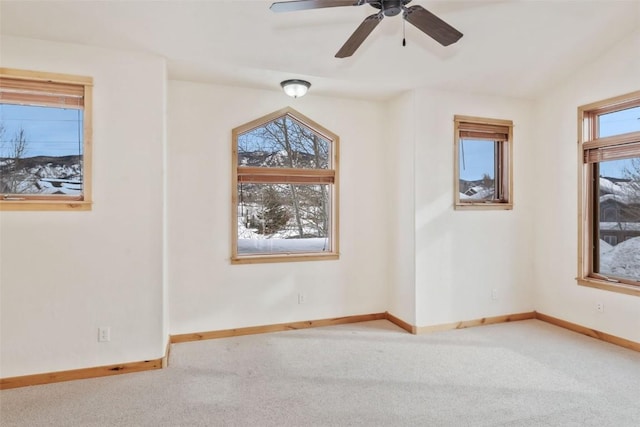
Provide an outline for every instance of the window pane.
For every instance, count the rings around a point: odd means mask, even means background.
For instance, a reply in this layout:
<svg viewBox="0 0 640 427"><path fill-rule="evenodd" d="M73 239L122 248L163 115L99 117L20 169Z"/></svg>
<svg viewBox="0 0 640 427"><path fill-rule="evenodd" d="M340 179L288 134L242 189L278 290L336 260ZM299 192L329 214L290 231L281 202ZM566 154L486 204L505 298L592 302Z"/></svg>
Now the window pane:
<svg viewBox="0 0 640 427"><path fill-rule="evenodd" d="M631 132L640 131L640 106L600 115L598 117L599 138L622 134Z"/></svg>
<svg viewBox="0 0 640 427"><path fill-rule="evenodd" d="M460 202L472 202L486 200L493 200L495 193L495 157L496 143L493 141L469 139L460 139L459 146L459 180Z"/></svg>
<svg viewBox="0 0 640 427"><path fill-rule="evenodd" d="M71 109L5 104L0 104L0 193L7 194L42 195L50 194L78 196L82 194L83 169L83 111L79 109Z"/></svg>
<svg viewBox="0 0 640 427"><path fill-rule="evenodd" d="M301 125L287 116L284 116L238 136L238 165L254 167L276 167L299 168L326 169L330 168L330 145L329 141L319 136L308 128Z"/></svg>
<svg viewBox="0 0 640 427"><path fill-rule="evenodd" d="M259 254L308 253L331 251L329 215L329 185L256 184L239 184L237 213L238 229L238 255Z"/></svg>
<svg viewBox="0 0 640 427"><path fill-rule="evenodd" d="M600 178L598 187L599 201L599 216L600 220L598 229L599 253L599 265L594 266L594 271L603 275L635 280L640 280L640 156L632 159L608 161L599 163Z"/></svg>

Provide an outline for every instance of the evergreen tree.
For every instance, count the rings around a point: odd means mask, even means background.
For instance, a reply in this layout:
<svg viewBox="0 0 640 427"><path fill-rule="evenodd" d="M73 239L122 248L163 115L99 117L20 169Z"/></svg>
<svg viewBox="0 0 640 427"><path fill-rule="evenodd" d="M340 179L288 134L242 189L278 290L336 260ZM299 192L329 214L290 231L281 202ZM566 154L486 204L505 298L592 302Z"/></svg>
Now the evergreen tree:
<svg viewBox="0 0 640 427"><path fill-rule="evenodd" d="M285 227L290 218L289 212L287 210L282 204L281 198L274 186L267 186L263 192L263 207L259 215L262 225L261 230L262 234L272 234L280 230Z"/></svg>

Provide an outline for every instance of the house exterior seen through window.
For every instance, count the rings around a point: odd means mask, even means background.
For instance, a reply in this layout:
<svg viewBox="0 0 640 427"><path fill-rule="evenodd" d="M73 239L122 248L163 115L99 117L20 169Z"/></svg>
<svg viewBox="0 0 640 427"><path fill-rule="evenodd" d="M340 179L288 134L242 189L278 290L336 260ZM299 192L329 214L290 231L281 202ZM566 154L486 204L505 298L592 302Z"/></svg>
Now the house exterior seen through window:
<svg viewBox="0 0 640 427"><path fill-rule="evenodd" d="M454 119L455 173L455 196L454 205L455 209L511 209L513 197L512 178L512 122L508 120L489 119L456 115Z"/></svg>
<svg viewBox="0 0 640 427"><path fill-rule="evenodd" d="M579 229L579 271L578 280L580 284L626 293L640 295L640 91L578 108L579 122L580 194L581 218Z"/></svg>
<svg viewBox="0 0 640 427"><path fill-rule="evenodd" d="M323 259L336 259L338 255L337 177L338 137L294 110L287 108L234 129L232 134L233 144L232 263L275 262Z"/></svg>
<svg viewBox="0 0 640 427"><path fill-rule="evenodd" d="M2 68L0 72L0 209L5 210L61 210L72 209L83 210L90 209L91 121L91 78L65 75L25 71Z"/></svg>

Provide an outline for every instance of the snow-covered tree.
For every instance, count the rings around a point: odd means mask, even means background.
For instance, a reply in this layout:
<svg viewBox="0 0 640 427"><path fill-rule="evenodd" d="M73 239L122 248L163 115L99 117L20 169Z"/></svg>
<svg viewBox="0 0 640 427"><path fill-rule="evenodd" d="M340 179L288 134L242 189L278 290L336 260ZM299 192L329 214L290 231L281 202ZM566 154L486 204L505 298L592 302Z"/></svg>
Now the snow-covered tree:
<svg viewBox="0 0 640 427"><path fill-rule="evenodd" d="M312 130L288 116L282 116L242 136L237 145L240 165L292 168L297 169L326 169L329 164L330 144ZM312 235L319 237L327 236L328 229L328 218L327 214L329 195L326 185L281 184L276 187L282 200L286 200L290 215L290 228L300 238ZM256 199L256 194L250 194L261 186L247 186L243 189L245 201Z"/></svg>
<svg viewBox="0 0 640 427"><path fill-rule="evenodd" d="M11 140L5 142L3 137L5 132L4 125L0 124L0 140L2 140L2 156L4 161L1 167L0 182L0 192L5 193L18 193L20 184L25 178L21 163L28 149L28 144L26 131L22 128L19 128Z"/></svg>

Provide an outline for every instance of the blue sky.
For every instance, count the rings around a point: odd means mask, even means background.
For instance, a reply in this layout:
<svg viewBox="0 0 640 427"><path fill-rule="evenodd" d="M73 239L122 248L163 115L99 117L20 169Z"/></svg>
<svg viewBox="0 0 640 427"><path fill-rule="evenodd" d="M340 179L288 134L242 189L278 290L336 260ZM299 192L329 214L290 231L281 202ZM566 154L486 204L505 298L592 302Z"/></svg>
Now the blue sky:
<svg viewBox="0 0 640 427"><path fill-rule="evenodd" d="M0 156L4 156L6 148L21 127L25 130L28 144L25 156L30 157L42 155L62 156L78 154L82 146L82 110L45 107L26 106L6 104L0 104L0 121L4 126L5 130L0 142Z"/></svg>
<svg viewBox="0 0 640 427"><path fill-rule="evenodd" d="M460 149L460 177L465 180L476 180L481 179L484 173L488 173L493 177L494 162L493 143L490 141L474 140L465 140L464 147L464 163L465 167L463 170L463 153ZM599 124L600 132L600 137L610 136L629 132L640 131L640 107L636 107L600 116ZM624 170L631 166L631 160L618 160L616 161L601 162L600 167L600 174L603 176L624 178Z"/></svg>
<svg viewBox="0 0 640 427"><path fill-rule="evenodd" d="M600 116L599 125L599 136L603 137L636 131L640 131L640 107L636 107ZM631 166L631 160L616 160L618 161L600 162L600 175L604 176L620 178L624 178L624 169Z"/></svg>
<svg viewBox="0 0 640 427"><path fill-rule="evenodd" d="M4 124L5 131L0 142L0 148L6 147L16 133L21 127L26 130L28 145L27 157L42 155L60 156L77 154L82 146L82 110L0 104L0 122ZM474 180L481 179L484 173L488 173L493 177L493 143L486 141L469 141L464 144L464 169L462 159L462 150L460 154L460 178L467 180ZM600 116L599 124L601 137L640 130L640 106L629 109ZM601 163L601 176L622 177L623 168L630 165L630 161L605 162ZM0 157L6 154L0 152Z"/></svg>
<svg viewBox="0 0 640 427"><path fill-rule="evenodd" d="M494 175L494 141L464 139L459 148L459 157L460 161L459 168L460 177L464 180L470 181L482 179L484 174L489 174L493 179Z"/></svg>
<svg viewBox="0 0 640 427"><path fill-rule="evenodd" d="M600 129L599 136L603 137L636 131L640 131L640 107L636 107L612 113L606 114L600 116L599 125Z"/></svg>

